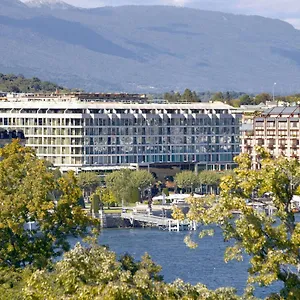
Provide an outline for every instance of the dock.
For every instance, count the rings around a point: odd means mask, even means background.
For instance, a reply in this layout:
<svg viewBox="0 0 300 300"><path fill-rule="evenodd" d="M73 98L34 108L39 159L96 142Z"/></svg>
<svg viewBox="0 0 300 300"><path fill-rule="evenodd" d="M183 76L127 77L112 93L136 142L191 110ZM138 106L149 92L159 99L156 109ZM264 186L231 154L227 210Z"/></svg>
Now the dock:
<svg viewBox="0 0 300 300"><path fill-rule="evenodd" d="M121 214L121 218L129 220L131 225L133 226L136 221L144 226L153 227L158 227L159 229L171 231L197 230L197 224L195 221L191 221L185 220L183 221L175 220L171 218L156 216L150 214L140 213L133 213L135 212L129 213L125 212Z"/></svg>

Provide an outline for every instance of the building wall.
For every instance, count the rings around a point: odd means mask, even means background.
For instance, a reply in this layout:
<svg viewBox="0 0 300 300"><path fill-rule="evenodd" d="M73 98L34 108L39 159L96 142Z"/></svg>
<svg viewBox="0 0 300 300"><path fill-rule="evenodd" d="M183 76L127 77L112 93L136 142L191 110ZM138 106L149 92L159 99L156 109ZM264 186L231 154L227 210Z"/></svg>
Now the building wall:
<svg viewBox="0 0 300 300"><path fill-rule="evenodd" d="M25 145L25 139L23 131L19 130L18 131L11 129L0 128L0 148L1 148L12 142L13 139L18 139L22 145Z"/></svg>
<svg viewBox="0 0 300 300"><path fill-rule="evenodd" d="M233 164L233 157L240 153L239 140L239 130L240 116L229 106L220 103L170 104L138 104L82 102L73 100L69 101L19 101L0 102L0 127L22 129L26 138L26 145L33 147L37 152L38 156L49 160L56 166L67 169L71 168L102 169L109 168L113 166L136 165L145 166L155 163L167 164L192 162L192 163L229 166Z"/></svg>
<svg viewBox="0 0 300 300"><path fill-rule="evenodd" d="M252 121L243 125L241 133L242 135L241 141L242 153L248 153L252 155L254 162L256 159L255 147L259 146L263 147L276 157L282 155L288 158L295 158L299 159L300 155L299 145L300 133L300 118L298 113L299 107L289 107L287 108L277 108L264 112L259 116L253 117Z"/></svg>

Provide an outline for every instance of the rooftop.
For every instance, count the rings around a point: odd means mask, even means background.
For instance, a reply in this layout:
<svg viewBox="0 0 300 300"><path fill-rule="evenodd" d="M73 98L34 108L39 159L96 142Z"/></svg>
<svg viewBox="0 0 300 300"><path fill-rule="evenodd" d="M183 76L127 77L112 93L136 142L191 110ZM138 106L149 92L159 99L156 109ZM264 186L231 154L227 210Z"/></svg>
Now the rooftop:
<svg viewBox="0 0 300 300"><path fill-rule="evenodd" d="M272 116L273 117L281 117L283 116L288 117L292 117L295 115L296 115L300 116L300 106L290 106L288 107L278 107L270 108L264 111L261 115L261 116L266 117Z"/></svg>
<svg viewBox="0 0 300 300"><path fill-rule="evenodd" d="M15 108L20 109L24 108L41 109L53 108L64 109L138 109L202 109L224 109L235 110L235 108L221 102L205 103L167 103L169 104L161 103L134 103L112 102L99 102L95 101L87 102L82 102L74 100L72 101L56 101L34 101L30 102L26 101L0 101L0 108Z"/></svg>

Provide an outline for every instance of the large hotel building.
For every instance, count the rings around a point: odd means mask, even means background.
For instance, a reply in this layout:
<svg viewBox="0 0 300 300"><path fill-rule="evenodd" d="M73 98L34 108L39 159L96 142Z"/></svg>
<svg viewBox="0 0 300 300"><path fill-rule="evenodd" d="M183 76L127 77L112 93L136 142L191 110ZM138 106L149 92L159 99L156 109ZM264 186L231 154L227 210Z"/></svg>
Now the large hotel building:
<svg viewBox="0 0 300 300"><path fill-rule="evenodd" d="M299 146L300 132L300 106L282 107L275 107L268 109L261 113L255 116L250 116L244 115L244 121L241 128L242 152L251 154L254 164L257 159L255 149L256 146L260 146L265 148L275 157L283 155L288 158L295 158L300 159L300 150Z"/></svg>
<svg viewBox="0 0 300 300"><path fill-rule="evenodd" d="M45 158L64 171L72 169L78 172L85 170L114 170L125 166L140 167L177 165L182 166L189 164L196 168L221 170L230 169L233 165L233 157L240 153L239 137L240 115L232 107L222 103L189 103L173 104L147 103L145 95L115 94L101 94L37 95L11 94L0 102L0 127L5 129L23 132L26 138L26 145L34 148L40 158Z"/></svg>

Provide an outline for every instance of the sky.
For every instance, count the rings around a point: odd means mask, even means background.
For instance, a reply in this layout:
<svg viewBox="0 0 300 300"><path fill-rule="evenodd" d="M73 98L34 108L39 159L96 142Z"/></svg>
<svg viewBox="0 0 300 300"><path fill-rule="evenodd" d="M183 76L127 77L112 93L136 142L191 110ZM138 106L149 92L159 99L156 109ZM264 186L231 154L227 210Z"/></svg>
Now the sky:
<svg viewBox="0 0 300 300"><path fill-rule="evenodd" d="M287 21L300 30L300 0L63 0L66 2L75 6L86 7L116 6L123 5L171 5L196 8L207 10L213 10L238 14L259 15L267 17L276 18Z"/></svg>

